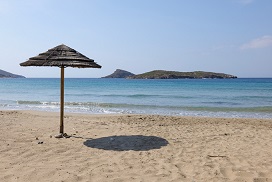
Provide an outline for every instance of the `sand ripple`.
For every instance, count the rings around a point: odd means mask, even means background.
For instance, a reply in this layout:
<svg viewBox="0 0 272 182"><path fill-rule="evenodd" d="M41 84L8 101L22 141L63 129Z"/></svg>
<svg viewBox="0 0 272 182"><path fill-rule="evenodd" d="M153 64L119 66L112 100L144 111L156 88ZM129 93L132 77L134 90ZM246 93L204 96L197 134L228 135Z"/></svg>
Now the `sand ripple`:
<svg viewBox="0 0 272 182"><path fill-rule="evenodd" d="M234 119L200 118L140 115L88 115L66 114L65 119L65 131L74 137L66 139L58 139L51 137L58 133L59 113L24 111L0 111L0 156L1 160L0 167L0 182L19 181L63 181L67 182L82 181L111 181L115 182L136 181L150 182L165 181L187 182L198 181L236 181L257 182L272 181L272 120L252 119Z"/></svg>

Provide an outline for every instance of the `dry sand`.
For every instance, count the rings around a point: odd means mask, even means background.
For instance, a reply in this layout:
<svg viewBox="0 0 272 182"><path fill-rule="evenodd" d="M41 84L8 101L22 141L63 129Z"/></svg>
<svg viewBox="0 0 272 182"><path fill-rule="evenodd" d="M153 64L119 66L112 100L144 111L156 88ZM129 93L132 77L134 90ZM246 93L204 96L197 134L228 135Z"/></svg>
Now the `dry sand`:
<svg viewBox="0 0 272 182"><path fill-rule="evenodd" d="M244 181L257 182L272 181L272 120L254 119L232 119L185 117L156 116L152 115L93 115L65 114L65 133L75 136L67 139L57 139L53 137L59 131L59 113L24 111L0 111L0 159L0 182L13 181L32 182L37 181L64 182L85 181L113 181L117 182L128 181L161 182L174 181L186 181L190 182L197 181Z"/></svg>

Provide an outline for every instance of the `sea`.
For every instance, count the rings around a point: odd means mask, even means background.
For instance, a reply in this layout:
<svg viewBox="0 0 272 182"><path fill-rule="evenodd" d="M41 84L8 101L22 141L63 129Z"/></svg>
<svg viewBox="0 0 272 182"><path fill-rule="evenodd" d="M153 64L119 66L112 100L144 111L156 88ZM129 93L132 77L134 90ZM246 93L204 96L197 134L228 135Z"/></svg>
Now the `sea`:
<svg viewBox="0 0 272 182"><path fill-rule="evenodd" d="M99 114L152 114L178 116L222 117L227 118L272 118L272 78L249 78L227 79L134 79L78 78L65 78L65 113L72 113ZM26 78L6 79L0 79L0 110L31 110L59 112L60 108L60 78Z"/></svg>

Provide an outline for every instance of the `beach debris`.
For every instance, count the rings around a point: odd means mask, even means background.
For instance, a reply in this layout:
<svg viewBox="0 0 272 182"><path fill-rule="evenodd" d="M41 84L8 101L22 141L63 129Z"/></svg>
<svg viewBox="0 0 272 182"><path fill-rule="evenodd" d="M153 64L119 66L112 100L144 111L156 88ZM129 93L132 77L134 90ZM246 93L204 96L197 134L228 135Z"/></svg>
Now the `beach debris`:
<svg viewBox="0 0 272 182"><path fill-rule="evenodd" d="M226 156L214 155L208 155L208 157L222 157L223 158L228 156Z"/></svg>
<svg viewBox="0 0 272 182"><path fill-rule="evenodd" d="M39 141L38 144L43 144L44 142L43 141Z"/></svg>
<svg viewBox="0 0 272 182"><path fill-rule="evenodd" d="M71 136L66 133L62 133L64 134L61 133L57 135L55 135L55 138L70 138Z"/></svg>
<svg viewBox="0 0 272 182"><path fill-rule="evenodd" d="M63 138L63 134L59 134L57 135L53 136L56 138Z"/></svg>
<svg viewBox="0 0 272 182"><path fill-rule="evenodd" d="M70 138L71 136L66 133L64 133L63 136L65 138Z"/></svg>
<svg viewBox="0 0 272 182"><path fill-rule="evenodd" d="M36 140L39 140L38 136L37 138L36 136Z"/></svg>

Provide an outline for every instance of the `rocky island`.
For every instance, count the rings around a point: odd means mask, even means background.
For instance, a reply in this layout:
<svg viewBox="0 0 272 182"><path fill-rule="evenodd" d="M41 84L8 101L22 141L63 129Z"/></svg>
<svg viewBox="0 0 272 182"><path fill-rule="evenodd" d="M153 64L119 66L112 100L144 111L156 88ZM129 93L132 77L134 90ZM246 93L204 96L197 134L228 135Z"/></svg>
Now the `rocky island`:
<svg viewBox="0 0 272 182"><path fill-rule="evenodd" d="M148 72L145 73L132 76L126 78L135 79L230 79L237 78L237 76L221 73L207 72L202 71L186 72L169 71L161 70L156 70Z"/></svg>
<svg viewBox="0 0 272 182"><path fill-rule="evenodd" d="M0 78L26 78L24 76L13 74L11 73L0 69Z"/></svg>
<svg viewBox="0 0 272 182"><path fill-rule="evenodd" d="M186 72L170 71L160 70L156 70L148 72L141 74L135 75L132 73L124 70L118 69L115 72L107 76L101 78L118 78L137 79L233 79L238 77L233 75L221 73L207 72L202 71Z"/></svg>

